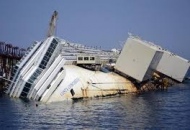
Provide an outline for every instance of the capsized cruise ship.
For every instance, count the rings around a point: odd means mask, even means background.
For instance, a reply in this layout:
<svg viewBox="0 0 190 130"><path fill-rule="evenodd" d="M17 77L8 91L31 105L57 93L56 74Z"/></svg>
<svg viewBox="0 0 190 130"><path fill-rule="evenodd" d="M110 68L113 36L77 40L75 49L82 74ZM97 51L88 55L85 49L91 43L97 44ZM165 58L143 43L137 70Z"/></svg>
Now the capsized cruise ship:
<svg viewBox="0 0 190 130"><path fill-rule="evenodd" d="M35 100L45 102L55 102L59 101L101 97L118 95L119 94L125 94L131 92L136 92L144 86L151 84L168 86L168 79L178 82L183 82L190 65L189 61L174 54L150 42L145 41L135 36L129 36L124 46L121 51L115 49L111 51L107 51L96 48L88 47L81 44L72 43L57 37L52 36L40 42L36 42L29 48L24 56L16 65L12 72L10 80L12 81L8 86L7 92L11 97ZM159 81L163 84L158 84Z"/></svg>
<svg viewBox="0 0 190 130"><path fill-rule="evenodd" d="M123 77L106 69L101 67L101 65L109 63L111 66L111 61L115 61L118 57L119 53L116 51L105 51L95 48L90 48L80 44L70 43L66 41L52 36L48 38L41 42L35 42L28 50L25 55L16 65L10 79L12 81L9 85L7 92L11 97L24 98L32 99L45 102L49 102L66 100L74 98L100 96L117 94L118 92L123 93L132 92L137 90L130 81ZM101 69L104 71L97 71Z"/></svg>

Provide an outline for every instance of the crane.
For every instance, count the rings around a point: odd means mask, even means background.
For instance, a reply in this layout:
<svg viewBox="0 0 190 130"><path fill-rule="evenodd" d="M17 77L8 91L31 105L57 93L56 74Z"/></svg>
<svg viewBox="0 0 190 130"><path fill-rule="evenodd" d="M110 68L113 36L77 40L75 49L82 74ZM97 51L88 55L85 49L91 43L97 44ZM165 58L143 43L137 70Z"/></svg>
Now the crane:
<svg viewBox="0 0 190 130"><path fill-rule="evenodd" d="M57 11L54 11L49 24L49 29L47 35L47 37L53 36L55 32L56 23L57 19L58 13Z"/></svg>

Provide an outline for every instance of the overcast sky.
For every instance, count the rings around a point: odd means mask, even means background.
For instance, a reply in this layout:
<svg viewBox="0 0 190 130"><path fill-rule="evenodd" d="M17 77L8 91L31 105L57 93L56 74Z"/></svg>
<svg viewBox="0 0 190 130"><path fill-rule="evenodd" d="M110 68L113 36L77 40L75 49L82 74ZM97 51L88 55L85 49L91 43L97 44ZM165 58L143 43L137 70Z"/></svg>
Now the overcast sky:
<svg viewBox="0 0 190 130"><path fill-rule="evenodd" d="M39 41L45 39L48 29L50 18L54 10L58 10L58 19L56 31L56 36L72 42L76 42L90 46L100 46L104 49L121 48L120 45L128 38L128 32L139 36L148 41L153 42L181 56L190 60L190 0L56 0L0 0L0 40L4 41L23 48L29 47L33 41Z"/></svg>

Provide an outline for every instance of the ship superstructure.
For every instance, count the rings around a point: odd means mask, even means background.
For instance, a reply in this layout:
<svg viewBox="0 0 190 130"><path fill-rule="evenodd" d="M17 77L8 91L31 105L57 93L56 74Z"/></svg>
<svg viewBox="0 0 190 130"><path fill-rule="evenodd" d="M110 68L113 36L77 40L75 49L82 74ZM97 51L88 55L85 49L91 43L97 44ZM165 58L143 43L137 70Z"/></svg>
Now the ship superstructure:
<svg viewBox="0 0 190 130"><path fill-rule="evenodd" d="M140 82L142 82L151 78L152 78L153 73L156 72L171 78L176 81L181 82L183 81L188 71L190 65L190 61L187 60L151 42L146 41L136 36L131 35L127 40L125 44L117 61L115 68L116 69L121 72L131 77Z"/></svg>
<svg viewBox="0 0 190 130"><path fill-rule="evenodd" d="M12 97L31 98L39 101L48 88L52 89L47 93L51 93L60 85L64 78L66 74L65 73L64 65L77 65L77 56L83 55L84 61L89 62L95 61L97 57L99 59L99 63L93 63L94 67L100 67L101 64L106 64L111 60L115 61L119 54L111 51L104 51L96 48L92 48L84 46L85 45L75 43L71 43L66 41L52 36L41 42L35 42L28 50L25 55L16 65L12 74L11 78L12 82L9 85L7 92ZM57 86L56 87L51 88L51 86ZM89 59L85 60L88 56ZM92 67L91 69L96 69ZM88 65L90 64L85 64Z"/></svg>
<svg viewBox="0 0 190 130"><path fill-rule="evenodd" d="M21 59L21 61L17 63L15 67L11 78L13 82L10 85L8 91L12 97L23 97L23 98L27 97L29 90L30 92L31 87L35 82L40 75L48 68L57 56L61 51L61 44L58 44L56 38L50 37L45 40L46 41L34 43L32 47L28 49L25 56Z"/></svg>

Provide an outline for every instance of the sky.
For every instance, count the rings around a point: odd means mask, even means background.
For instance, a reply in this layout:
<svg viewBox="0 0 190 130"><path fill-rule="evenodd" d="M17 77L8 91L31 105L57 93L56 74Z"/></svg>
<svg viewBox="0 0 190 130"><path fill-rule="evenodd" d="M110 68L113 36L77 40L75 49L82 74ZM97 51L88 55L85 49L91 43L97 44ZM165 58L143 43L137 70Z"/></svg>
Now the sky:
<svg viewBox="0 0 190 130"><path fill-rule="evenodd" d="M138 36L145 40L150 41L167 49L189 60L190 60L190 0L26 0L0 0L0 40L12 44L21 48L27 48L35 41L40 41L46 38L47 33L51 16L55 10L58 11L58 18L55 35L61 38L72 42L84 44L88 46L97 46L103 49L121 48L123 44L128 38L128 32Z"/></svg>

